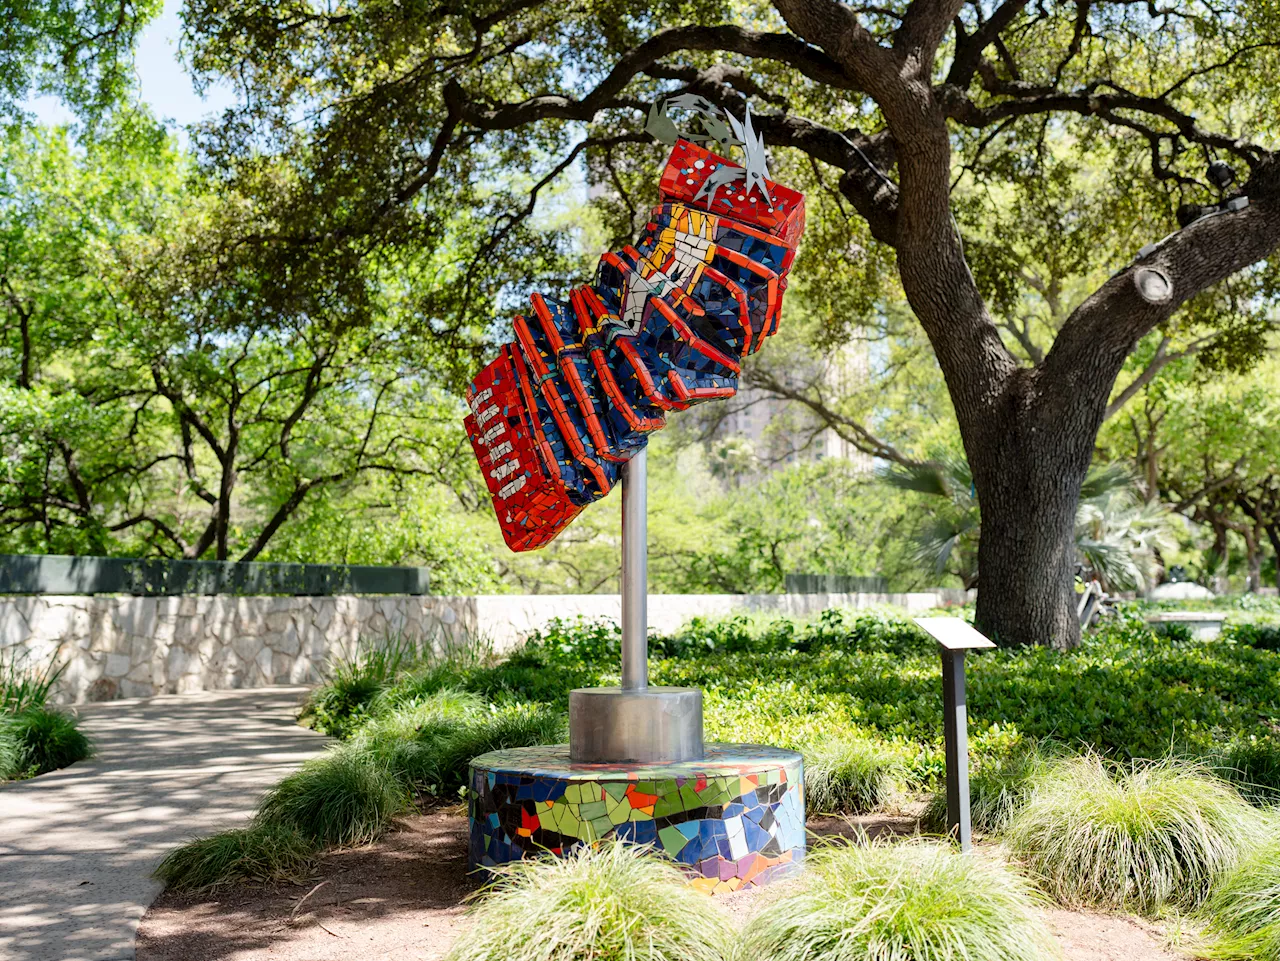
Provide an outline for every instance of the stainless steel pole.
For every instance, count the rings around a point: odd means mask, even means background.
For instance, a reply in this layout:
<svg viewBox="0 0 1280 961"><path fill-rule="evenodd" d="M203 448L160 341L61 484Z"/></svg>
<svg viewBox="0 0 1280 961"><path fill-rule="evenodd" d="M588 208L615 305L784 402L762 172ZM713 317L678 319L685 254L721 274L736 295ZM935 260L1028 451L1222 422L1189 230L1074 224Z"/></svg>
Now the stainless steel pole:
<svg viewBox="0 0 1280 961"><path fill-rule="evenodd" d="M621 571L622 663L621 686L624 690L645 690L648 685L647 656L647 449L641 449L622 467L622 560Z"/></svg>

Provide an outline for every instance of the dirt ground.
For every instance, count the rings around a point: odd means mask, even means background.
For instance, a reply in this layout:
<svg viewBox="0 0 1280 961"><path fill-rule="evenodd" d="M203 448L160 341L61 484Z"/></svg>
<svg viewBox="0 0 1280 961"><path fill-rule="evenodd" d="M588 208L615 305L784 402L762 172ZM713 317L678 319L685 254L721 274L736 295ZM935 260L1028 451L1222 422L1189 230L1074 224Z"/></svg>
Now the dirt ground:
<svg viewBox="0 0 1280 961"><path fill-rule="evenodd" d="M436 809L404 820L400 829L373 846L332 853L322 861L315 881L302 886L239 887L210 896L162 895L143 918L137 937L137 961L371 961L394 957L398 961L439 961L466 925L464 898L478 886L466 873L467 822L462 808ZM1162 947L1158 931L1134 919L1055 909L1045 913L1068 961L1170 961L1178 956ZM913 832L914 817L871 816L850 820L820 817L809 819L809 830L820 835L850 835L861 828L871 835ZM759 895L744 892L715 900L738 924L750 915Z"/></svg>

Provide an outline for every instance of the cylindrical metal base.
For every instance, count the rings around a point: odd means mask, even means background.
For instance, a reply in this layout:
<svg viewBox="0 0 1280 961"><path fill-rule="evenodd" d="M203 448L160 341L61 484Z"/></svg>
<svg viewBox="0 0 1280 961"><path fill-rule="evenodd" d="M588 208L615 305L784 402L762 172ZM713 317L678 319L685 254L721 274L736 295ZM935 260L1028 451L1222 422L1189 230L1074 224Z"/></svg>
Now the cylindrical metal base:
<svg viewBox="0 0 1280 961"><path fill-rule="evenodd" d="M570 694L570 758L574 763L677 762L701 759L704 755L702 693L699 689L660 687L633 690L605 687L573 690Z"/></svg>

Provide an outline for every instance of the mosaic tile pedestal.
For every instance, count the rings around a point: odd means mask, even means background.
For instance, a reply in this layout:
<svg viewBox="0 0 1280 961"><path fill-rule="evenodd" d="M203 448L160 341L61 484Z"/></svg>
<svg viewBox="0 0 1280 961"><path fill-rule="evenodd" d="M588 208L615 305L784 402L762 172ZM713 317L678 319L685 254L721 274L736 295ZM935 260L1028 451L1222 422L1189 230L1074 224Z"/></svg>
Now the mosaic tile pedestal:
<svg viewBox="0 0 1280 961"><path fill-rule="evenodd" d="M541 853L564 854L578 845L611 836L654 848L686 868L693 886L710 893L725 893L768 882L798 869L806 850L802 756L796 752L758 745L708 744L704 759L670 764L586 764L570 762L567 744L495 751L472 760L469 783L470 866L489 867Z"/></svg>

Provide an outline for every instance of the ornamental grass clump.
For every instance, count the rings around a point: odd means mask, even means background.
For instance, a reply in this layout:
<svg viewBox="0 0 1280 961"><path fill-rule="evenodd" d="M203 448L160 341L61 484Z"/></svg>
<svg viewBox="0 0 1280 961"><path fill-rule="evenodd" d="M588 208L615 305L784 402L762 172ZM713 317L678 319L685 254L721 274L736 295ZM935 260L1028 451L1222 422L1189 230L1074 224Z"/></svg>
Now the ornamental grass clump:
<svg viewBox="0 0 1280 961"><path fill-rule="evenodd" d="M1233 783L1244 798L1254 805L1272 805L1280 803L1280 740L1271 735L1251 735L1234 738L1203 761L1217 774Z"/></svg>
<svg viewBox="0 0 1280 961"><path fill-rule="evenodd" d="M674 865L630 844L605 842L595 846L581 846L565 857L516 861L493 870L497 880L481 894L471 910L473 922L454 944L445 961L714 961L724 961L732 956L734 937L727 920L711 899L689 888L683 874Z"/></svg>
<svg viewBox="0 0 1280 961"><path fill-rule="evenodd" d="M805 770L805 791L808 810L815 813L864 813L889 801L898 790L897 776L901 767L900 761L886 746L871 739L854 738L817 742L804 748Z"/></svg>
<svg viewBox="0 0 1280 961"><path fill-rule="evenodd" d="M0 714L0 780L32 777L65 767L92 756L93 750L90 741L78 728L76 719L59 711L41 707L26 709L16 714Z"/></svg>
<svg viewBox="0 0 1280 961"><path fill-rule="evenodd" d="M547 705L538 703L505 704L470 719L439 739L434 746L435 762L433 788L440 793L455 793L465 782L470 761L475 757L496 750L539 745L563 743L567 734L567 719L563 713Z"/></svg>
<svg viewBox="0 0 1280 961"><path fill-rule="evenodd" d="M486 706L477 695L445 689L388 711L361 726L350 739L350 750L390 773L407 787L431 789L439 783L440 744L451 737L462 727L485 714Z"/></svg>
<svg viewBox="0 0 1280 961"><path fill-rule="evenodd" d="M1055 763L1037 779L1031 796L1013 818L1006 838L1013 852L1021 858L1053 898L1067 905L1083 904L1151 913L1166 906L1193 907L1206 896L1213 882L1235 866L1260 835L1263 818L1230 785L1196 764L1176 759L1114 766L1093 753Z"/></svg>
<svg viewBox="0 0 1280 961"><path fill-rule="evenodd" d="M987 836L999 836L1007 830L1014 816L1030 795L1037 775L1044 770L1048 762L1042 754L1032 751L1011 756L998 764L984 764L970 777L970 801L971 825L974 831ZM946 817L947 813L945 788L933 793L921 820L926 829L942 833L947 830Z"/></svg>
<svg viewBox="0 0 1280 961"><path fill-rule="evenodd" d="M258 821L294 829L307 840L318 845L332 846L368 843L378 838L387 830L393 818L407 806L407 794L400 780L366 756L344 746L308 761L264 796L258 808Z"/></svg>
<svg viewBox="0 0 1280 961"><path fill-rule="evenodd" d="M275 823L255 821L248 827L193 840L168 854L156 869L153 875L170 889L181 891L209 891L229 884L245 882L262 883L285 881L300 883L306 879L315 863L318 853L317 846L292 827Z"/></svg>
<svg viewBox="0 0 1280 961"><path fill-rule="evenodd" d="M1259 845L1231 872L1218 883L1203 906L1202 915L1207 922L1203 942L1196 956L1227 961L1280 961L1280 832L1273 826L1268 839Z"/></svg>
<svg viewBox="0 0 1280 961"><path fill-rule="evenodd" d="M299 718L322 733L345 740L373 714L376 701L398 677L426 657L432 649L431 643L402 633L392 633L381 637L371 638L359 637L353 654L336 660L330 667L325 683L312 692Z"/></svg>
<svg viewBox="0 0 1280 961"><path fill-rule="evenodd" d="M993 860L957 853L951 845L921 840L834 845L819 849L808 859L806 877L798 891L778 897L751 920L743 933L739 957L767 961L926 961L949 959L972 961L1042 961L1060 956L1056 945L1037 912L1038 895L1025 879Z"/></svg>
<svg viewBox="0 0 1280 961"><path fill-rule="evenodd" d="M49 696L66 669L66 663L59 665L56 650L46 664L33 664L27 653L0 653L0 780L32 777L64 767L92 756L93 750L89 739L80 731L76 717L46 706Z"/></svg>

